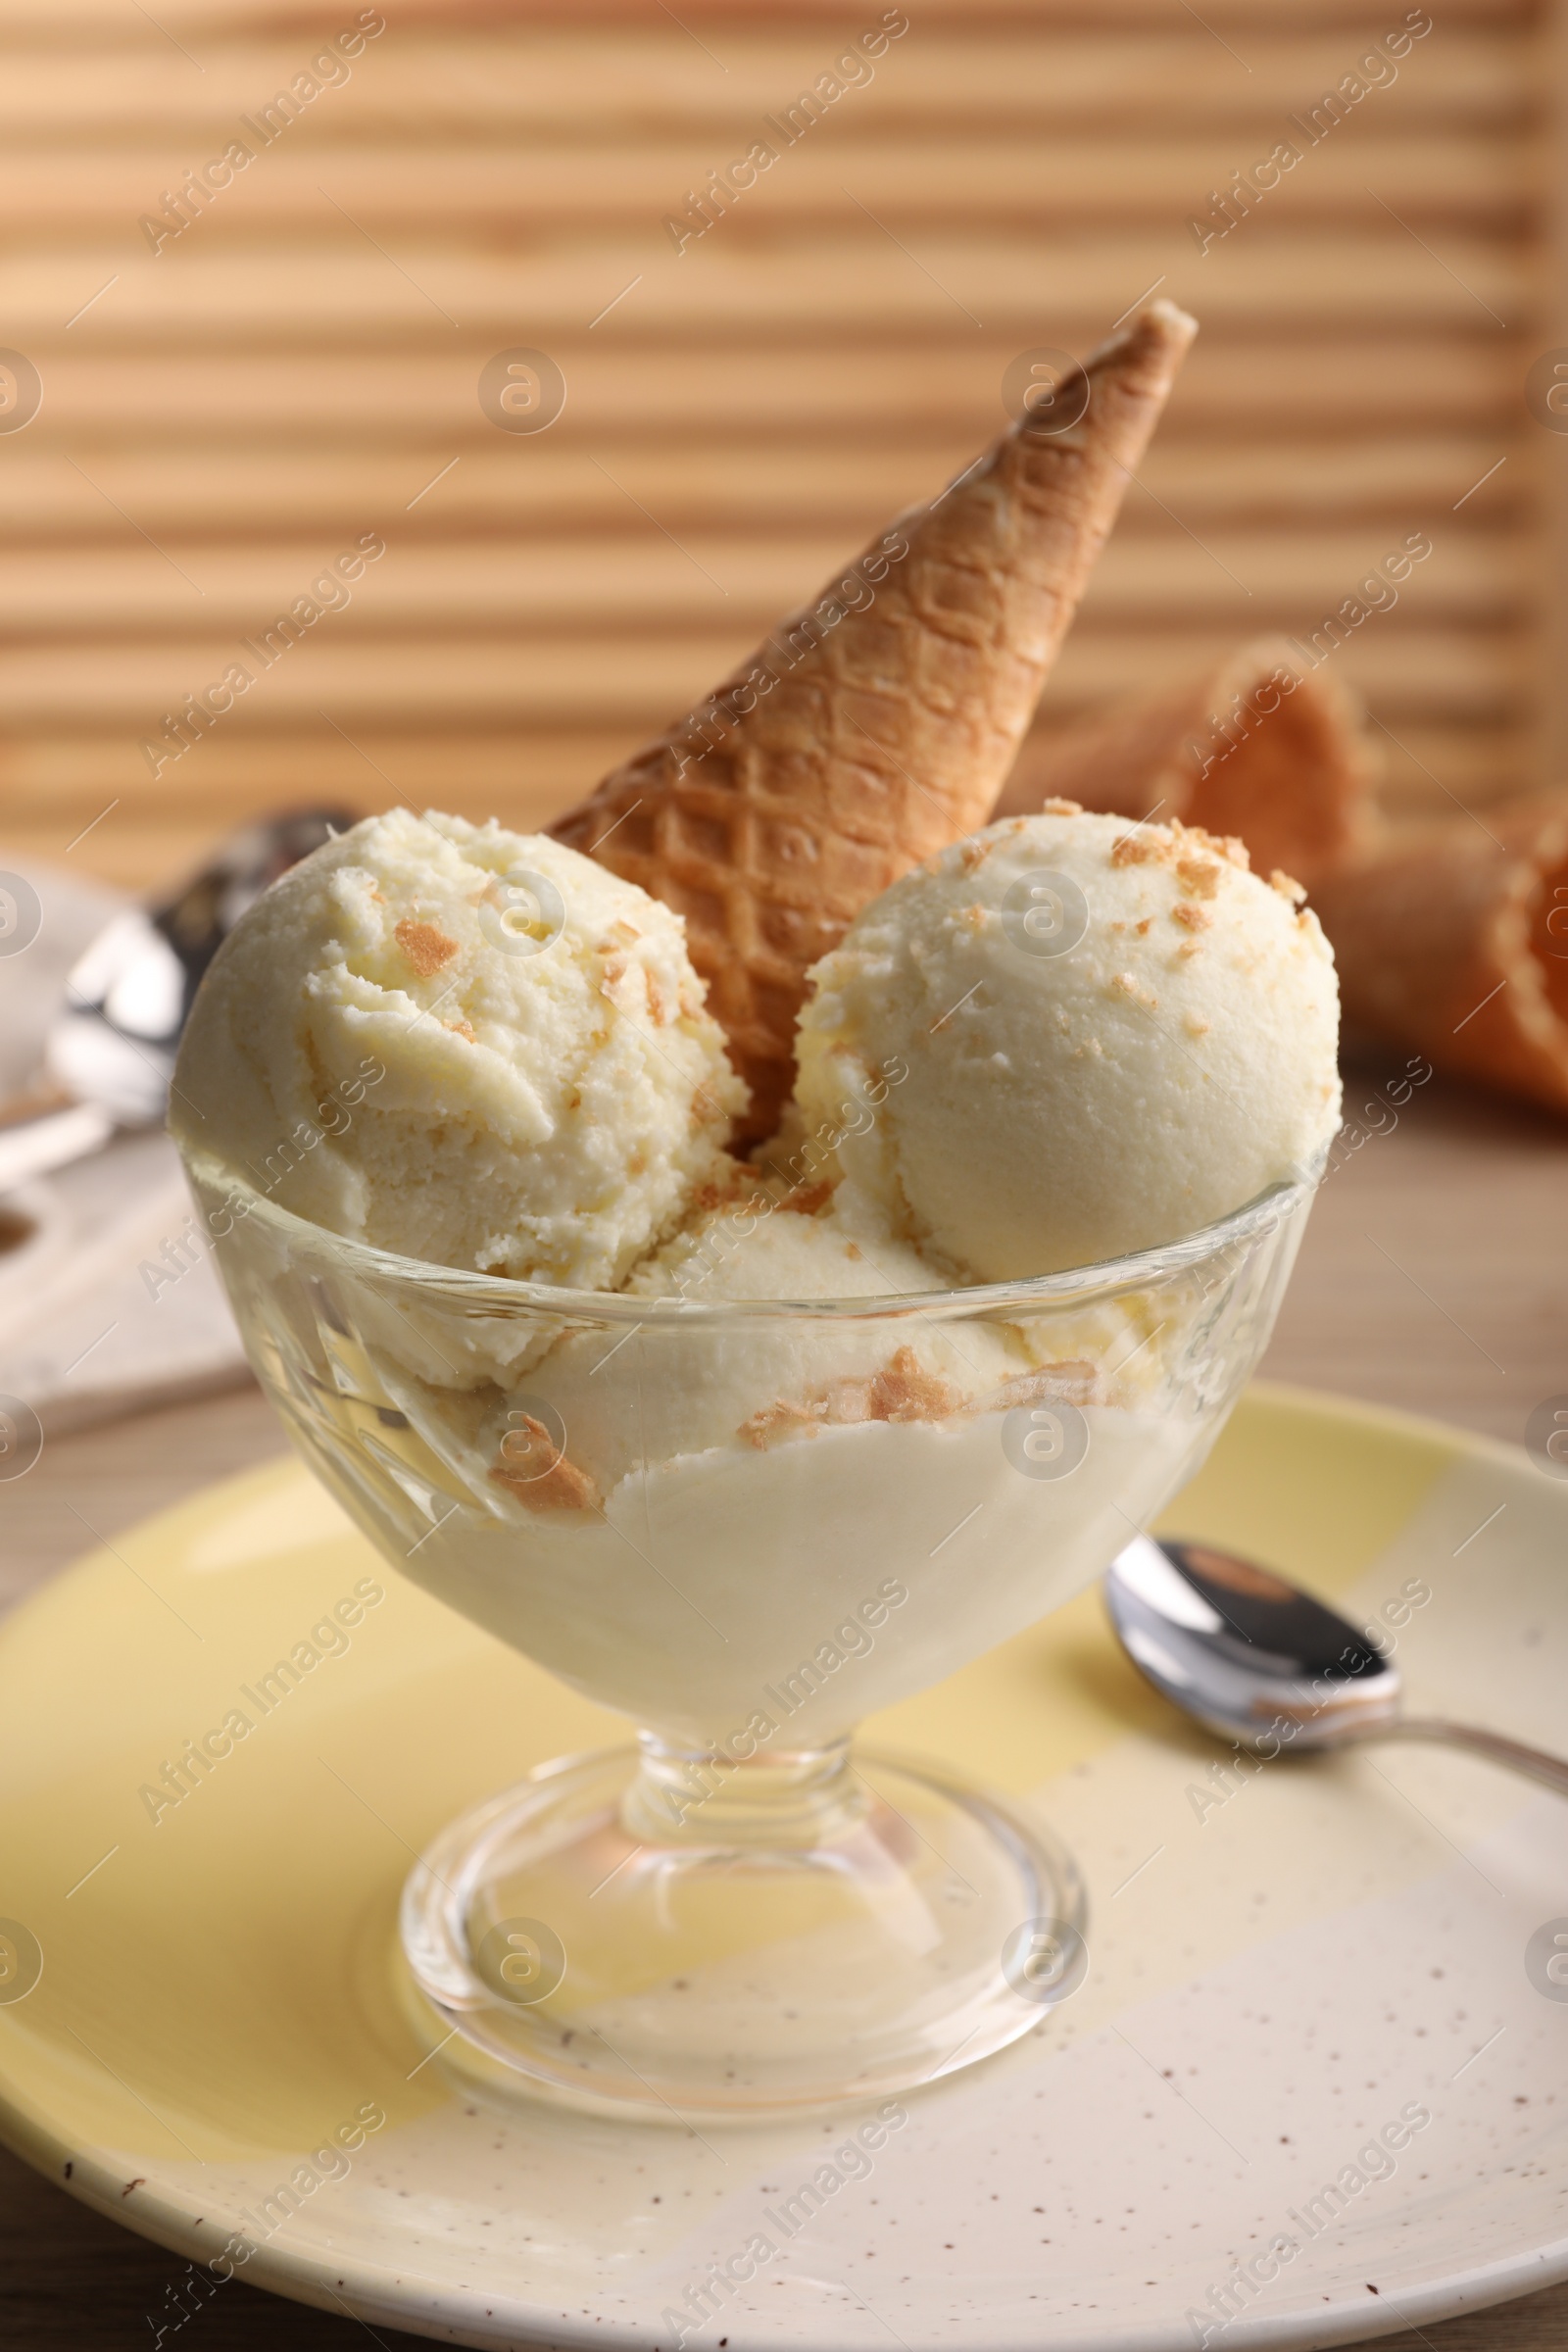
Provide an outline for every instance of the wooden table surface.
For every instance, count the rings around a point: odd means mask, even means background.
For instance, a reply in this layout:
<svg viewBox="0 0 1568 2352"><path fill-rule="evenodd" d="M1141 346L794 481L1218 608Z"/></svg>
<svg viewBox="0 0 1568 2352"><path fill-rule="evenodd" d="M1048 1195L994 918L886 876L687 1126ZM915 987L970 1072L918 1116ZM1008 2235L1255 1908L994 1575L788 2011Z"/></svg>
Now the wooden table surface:
<svg viewBox="0 0 1568 2352"><path fill-rule="evenodd" d="M1516 1442L1535 1403L1568 1389L1568 1125L1436 1079L1406 1104L1396 1129L1370 1141L1328 1179L1312 1214L1295 1280L1264 1368L1269 1375L1436 1416ZM280 1432L254 1389L69 1437L49 1446L32 1474L0 1492L0 1605L14 1601L83 1549L80 1514L107 1537L206 1483L281 1451ZM122 2352L150 2343L148 2313L161 2308L171 2266L168 2254L92 2214L0 2150L0 2281L10 2352ZM250 2289L193 2317L189 2352L239 2352L240 2347L349 2347L372 2331L378 2343L414 2346L424 2340L318 2314ZM1568 2352L1568 2285L1384 2342L1453 2352ZM1395 1054L1361 1061L1348 1096L1348 1113L1404 1056Z"/></svg>

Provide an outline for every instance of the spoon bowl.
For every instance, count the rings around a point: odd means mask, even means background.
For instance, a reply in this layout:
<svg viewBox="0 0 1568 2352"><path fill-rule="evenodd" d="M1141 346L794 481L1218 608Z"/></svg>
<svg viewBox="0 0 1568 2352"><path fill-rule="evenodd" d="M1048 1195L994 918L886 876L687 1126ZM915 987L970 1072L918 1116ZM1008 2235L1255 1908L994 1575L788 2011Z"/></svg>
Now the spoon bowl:
<svg viewBox="0 0 1568 2352"><path fill-rule="evenodd" d="M1404 1714L1402 1677L1391 1659L1333 1609L1255 1563L1200 1543L1140 1536L1122 1549L1105 1574L1103 1591L1113 1629L1132 1663L1170 1702L1219 1736L1266 1757L1391 1737L1418 1738L1457 1745L1568 1793L1568 1762L1487 1729Z"/></svg>

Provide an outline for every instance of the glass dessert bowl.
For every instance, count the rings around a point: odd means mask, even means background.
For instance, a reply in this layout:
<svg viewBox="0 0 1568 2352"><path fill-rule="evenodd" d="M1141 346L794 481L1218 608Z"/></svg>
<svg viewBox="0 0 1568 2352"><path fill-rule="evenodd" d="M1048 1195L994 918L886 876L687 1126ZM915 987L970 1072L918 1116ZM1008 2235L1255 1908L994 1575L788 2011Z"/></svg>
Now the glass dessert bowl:
<svg viewBox="0 0 1568 2352"><path fill-rule="evenodd" d="M254 1367L302 1454L393 1566L640 1729L635 1745L550 1765L451 1824L405 1887L401 1934L415 1984L450 2027L530 2082L595 2105L735 2116L897 2092L981 2059L1027 2032L1082 1976L1083 1898L1072 1864L1030 1811L928 1767L851 1746L854 1725L1016 1633L1084 1588L1200 1464L1265 1345L1316 1179L1280 1187L1200 1234L1107 1264L1003 1285L845 1301L690 1300L553 1289L403 1259L308 1224L192 1151L186 1162Z"/></svg>

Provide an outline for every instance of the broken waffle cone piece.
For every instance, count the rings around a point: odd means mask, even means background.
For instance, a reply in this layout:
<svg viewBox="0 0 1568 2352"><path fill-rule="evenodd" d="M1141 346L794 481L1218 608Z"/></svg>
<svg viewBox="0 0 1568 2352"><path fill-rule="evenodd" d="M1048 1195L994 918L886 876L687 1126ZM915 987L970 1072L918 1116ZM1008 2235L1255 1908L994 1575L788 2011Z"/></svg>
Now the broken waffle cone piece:
<svg viewBox="0 0 1568 2352"><path fill-rule="evenodd" d="M999 816L1033 811L1054 797L1071 799L1088 808L1141 818L1154 813L1244 840L1258 872L1281 868L1308 884L1352 853L1376 763L1359 707L1350 692L1282 641L1265 640L1248 645L1189 684L1097 715L1052 740L1026 745L997 807Z"/></svg>
<svg viewBox="0 0 1568 2352"><path fill-rule="evenodd" d="M836 945L854 915L904 871L985 822L1195 327L1170 303L1143 309L1058 388L1050 411L1027 413L929 505L906 512L810 604L792 615L701 705L604 780L588 801L557 821L551 831L675 907L686 918L690 950L753 1100L742 1135L770 1136L794 1085L794 1027L810 964Z"/></svg>
<svg viewBox="0 0 1568 2352"><path fill-rule="evenodd" d="M1313 903L1335 950L1346 1015L1352 1024L1419 1051L1434 1064L1568 1112L1568 794L1487 810L1485 823L1448 819L1389 832L1356 862L1318 882Z"/></svg>

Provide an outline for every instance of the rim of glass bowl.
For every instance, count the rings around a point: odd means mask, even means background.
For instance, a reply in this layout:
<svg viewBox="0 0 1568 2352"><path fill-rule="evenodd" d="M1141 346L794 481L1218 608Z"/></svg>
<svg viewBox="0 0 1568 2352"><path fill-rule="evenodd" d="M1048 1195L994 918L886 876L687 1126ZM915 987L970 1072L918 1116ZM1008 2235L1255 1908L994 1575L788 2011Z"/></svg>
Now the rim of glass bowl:
<svg viewBox="0 0 1568 2352"><path fill-rule="evenodd" d="M195 1148L180 1147L189 1176L247 1202L244 1221L257 1216L283 1238L318 1255L335 1258L358 1274L417 1288L429 1298L445 1297L453 1305L496 1315L547 1313L556 1319L636 1324L678 1321L683 1327L800 1319L896 1321L917 1316L958 1320L988 1308L1040 1308L1110 1297L1197 1265L1284 1222L1309 1202L1328 1161L1326 1144L1299 1177L1275 1183L1229 1214L1170 1243L1082 1267L1008 1282L837 1299L685 1299L568 1288L436 1264L384 1250L300 1217L233 1174L223 1163Z"/></svg>

